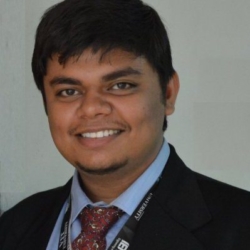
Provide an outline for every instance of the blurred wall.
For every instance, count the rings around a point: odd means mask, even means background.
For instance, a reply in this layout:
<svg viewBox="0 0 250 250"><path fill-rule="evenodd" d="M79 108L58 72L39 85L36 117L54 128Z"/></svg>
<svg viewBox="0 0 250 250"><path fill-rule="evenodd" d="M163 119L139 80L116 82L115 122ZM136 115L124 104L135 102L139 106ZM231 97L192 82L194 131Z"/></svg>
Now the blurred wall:
<svg viewBox="0 0 250 250"><path fill-rule="evenodd" d="M200 0L147 0L147 2L158 10L168 30L172 48L174 66L180 75L181 88L176 107L176 113L169 118L169 127L165 137L176 147L178 153L189 167L194 170L239 187L250 190L250 55L250 0L212 0L208 1ZM25 197L36 192L64 184L73 173L73 169L61 156L57 151L51 139L47 123L47 118L43 110L42 99L33 81L30 64L34 41L35 29L44 10L58 1L52 0L0 0L0 143L0 209L6 210Z"/></svg>

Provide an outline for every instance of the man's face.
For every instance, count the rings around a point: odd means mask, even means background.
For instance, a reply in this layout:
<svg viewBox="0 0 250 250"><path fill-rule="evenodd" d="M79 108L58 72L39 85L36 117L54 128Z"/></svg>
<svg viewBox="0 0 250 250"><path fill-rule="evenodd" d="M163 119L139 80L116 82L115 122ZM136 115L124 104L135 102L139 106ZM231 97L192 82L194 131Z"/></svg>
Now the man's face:
<svg viewBox="0 0 250 250"><path fill-rule="evenodd" d="M104 174L110 172L123 171L123 173L133 171L143 172L155 158L163 142L163 134L162 127L166 108L162 100L162 95L157 74L151 67L145 58L136 56L130 53L117 49L107 54L104 58L100 60L101 53L92 54L91 50L85 51L80 57L69 59L65 65L60 65L56 55L48 62L46 75L44 81L49 123L53 139L58 149L65 158L81 172L88 172L94 174Z"/></svg>

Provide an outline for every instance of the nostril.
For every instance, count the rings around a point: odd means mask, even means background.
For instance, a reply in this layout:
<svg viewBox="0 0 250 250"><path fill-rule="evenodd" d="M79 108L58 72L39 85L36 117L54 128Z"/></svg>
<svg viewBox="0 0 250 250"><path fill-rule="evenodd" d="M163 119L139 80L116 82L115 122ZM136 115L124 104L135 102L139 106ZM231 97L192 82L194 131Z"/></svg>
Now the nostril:
<svg viewBox="0 0 250 250"><path fill-rule="evenodd" d="M90 98L91 97L85 97L79 106L77 111L79 116L82 117L86 117L91 118L102 115L107 115L111 113L113 109L111 104L106 100L103 98L98 97L94 97Z"/></svg>

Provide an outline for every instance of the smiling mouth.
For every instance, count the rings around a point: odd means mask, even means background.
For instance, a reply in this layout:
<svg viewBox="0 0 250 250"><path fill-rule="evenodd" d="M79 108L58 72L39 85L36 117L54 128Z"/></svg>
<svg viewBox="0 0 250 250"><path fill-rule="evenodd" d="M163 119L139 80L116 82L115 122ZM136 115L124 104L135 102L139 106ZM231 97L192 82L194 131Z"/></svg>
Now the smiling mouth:
<svg viewBox="0 0 250 250"><path fill-rule="evenodd" d="M91 132L83 133L78 136L80 136L84 138L91 138L91 139L95 138L97 139L107 137L114 135L120 134L123 131L119 130L102 130L104 131Z"/></svg>

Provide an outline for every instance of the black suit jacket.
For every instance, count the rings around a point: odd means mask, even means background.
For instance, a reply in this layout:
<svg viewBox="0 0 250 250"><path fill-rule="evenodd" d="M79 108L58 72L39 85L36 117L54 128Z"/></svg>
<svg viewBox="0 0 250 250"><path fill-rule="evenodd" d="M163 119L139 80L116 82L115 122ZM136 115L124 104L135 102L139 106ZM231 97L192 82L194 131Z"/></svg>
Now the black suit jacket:
<svg viewBox="0 0 250 250"><path fill-rule="evenodd" d="M172 146L171 152L161 180L146 210L145 214L139 223L130 250L250 250L250 193L214 180L196 173L187 168L177 155ZM5 213L0 219L0 250L45 250L58 216L65 201L69 195L71 184L70 180L65 186L31 196L20 203Z"/></svg>

